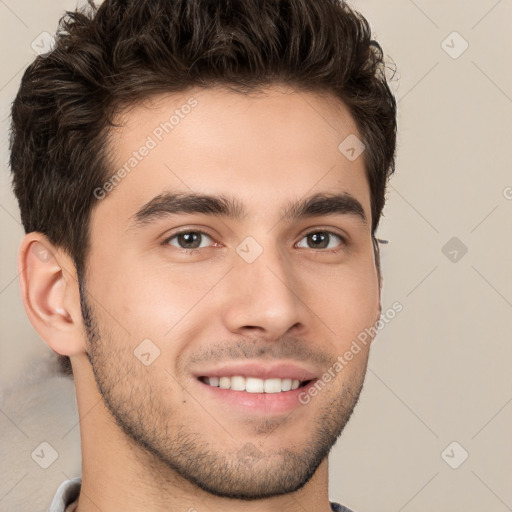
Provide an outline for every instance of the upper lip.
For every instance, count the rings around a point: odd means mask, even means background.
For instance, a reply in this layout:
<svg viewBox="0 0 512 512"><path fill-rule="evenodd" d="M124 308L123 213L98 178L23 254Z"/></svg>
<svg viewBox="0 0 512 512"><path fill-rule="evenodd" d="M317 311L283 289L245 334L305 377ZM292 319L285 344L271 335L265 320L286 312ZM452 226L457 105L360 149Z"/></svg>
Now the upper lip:
<svg viewBox="0 0 512 512"><path fill-rule="evenodd" d="M238 363L228 363L213 365L203 368L199 371L194 371L195 378L204 377L218 377L225 376L230 377L237 376L254 377L263 379L278 378L282 378L296 379L300 381L308 381L316 378L316 374L307 368L297 363L285 362L242 362Z"/></svg>

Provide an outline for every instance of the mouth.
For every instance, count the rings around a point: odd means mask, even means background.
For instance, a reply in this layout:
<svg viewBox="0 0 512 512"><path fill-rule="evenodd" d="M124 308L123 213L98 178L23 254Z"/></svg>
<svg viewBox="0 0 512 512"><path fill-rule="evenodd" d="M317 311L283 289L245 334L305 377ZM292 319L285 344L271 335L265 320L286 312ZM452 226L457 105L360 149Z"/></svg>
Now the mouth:
<svg viewBox="0 0 512 512"><path fill-rule="evenodd" d="M263 394L286 393L306 386L313 381L313 379L303 380L287 378L269 378L265 379L251 376L234 375L236 376L201 376L197 379L210 387L256 394Z"/></svg>
<svg viewBox="0 0 512 512"><path fill-rule="evenodd" d="M289 413L295 409L298 414L309 409L301 398L318 380L319 370L302 363L289 360L271 361L253 360L251 361L236 361L221 363L211 362L208 367L193 369L192 374L199 393L222 412L223 416L242 418L253 416L259 417L271 415L280 415Z"/></svg>
<svg viewBox="0 0 512 512"><path fill-rule="evenodd" d="M209 375L194 379L198 386L199 396L203 395L206 403L211 404L225 418L247 419L251 417L262 418L272 416L289 415L292 411L302 415L309 407L302 397L307 394L310 387L315 385L317 378L305 380L282 378L272 378L264 379L248 376L213 376Z"/></svg>

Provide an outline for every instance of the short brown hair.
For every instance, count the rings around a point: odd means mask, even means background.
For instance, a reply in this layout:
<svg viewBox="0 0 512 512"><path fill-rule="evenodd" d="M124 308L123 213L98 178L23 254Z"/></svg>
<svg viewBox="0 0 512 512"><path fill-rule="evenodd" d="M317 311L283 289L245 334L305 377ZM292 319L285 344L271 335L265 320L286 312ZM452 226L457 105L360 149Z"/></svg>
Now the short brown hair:
<svg viewBox="0 0 512 512"><path fill-rule="evenodd" d="M394 170L396 135L396 103L387 83L382 48L372 37L367 19L340 0L106 0L98 7L89 0L84 8L66 14L60 19L54 50L38 57L25 71L12 108L12 128L10 144L14 191L18 200L25 231L44 233L51 242L69 253L80 276L84 276L89 246L89 218L96 201L93 191L107 181L114 171L108 164L108 131L120 109L156 94L182 91L194 86L226 85L245 93L263 86L282 82L300 90L329 92L342 99L353 116L366 148L363 154L371 195L372 233L378 261L378 247L374 237L384 205L387 180ZM64 371L70 372L69 358L63 358Z"/></svg>

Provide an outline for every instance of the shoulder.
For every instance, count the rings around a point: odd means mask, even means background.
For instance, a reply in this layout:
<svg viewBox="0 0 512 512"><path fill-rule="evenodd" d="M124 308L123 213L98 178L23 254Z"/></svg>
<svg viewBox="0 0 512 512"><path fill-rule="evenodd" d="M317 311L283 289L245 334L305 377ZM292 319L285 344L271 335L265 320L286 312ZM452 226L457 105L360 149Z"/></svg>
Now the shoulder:
<svg viewBox="0 0 512 512"><path fill-rule="evenodd" d="M342 505L338 503L334 502L330 502L331 506L333 512L353 512L353 511Z"/></svg>
<svg viewBox="0 0 512 512"><path fill-rule="evenodd" d="M57 490L50 507L49 512L66 512L68 506L78 499L81 487L81 477L69 479L61 483Z"/></svg>

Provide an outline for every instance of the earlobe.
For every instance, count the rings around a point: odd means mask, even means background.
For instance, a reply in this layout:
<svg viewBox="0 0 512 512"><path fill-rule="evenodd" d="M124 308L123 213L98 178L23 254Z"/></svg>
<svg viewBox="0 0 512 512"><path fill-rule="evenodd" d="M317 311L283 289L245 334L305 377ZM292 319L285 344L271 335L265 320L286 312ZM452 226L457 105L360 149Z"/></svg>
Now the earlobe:
<svg viewBox="0 0 512 512"><path fill-rule="evenodd" d="M18 261L18 271L22 300L28 317L37 332L54 351L60 354L69 356L84 352L85 348L82 331L82 320L75 268L70 258L61 250L57 248L41 233L33 232L25 235L19 248Z"/></svg>

